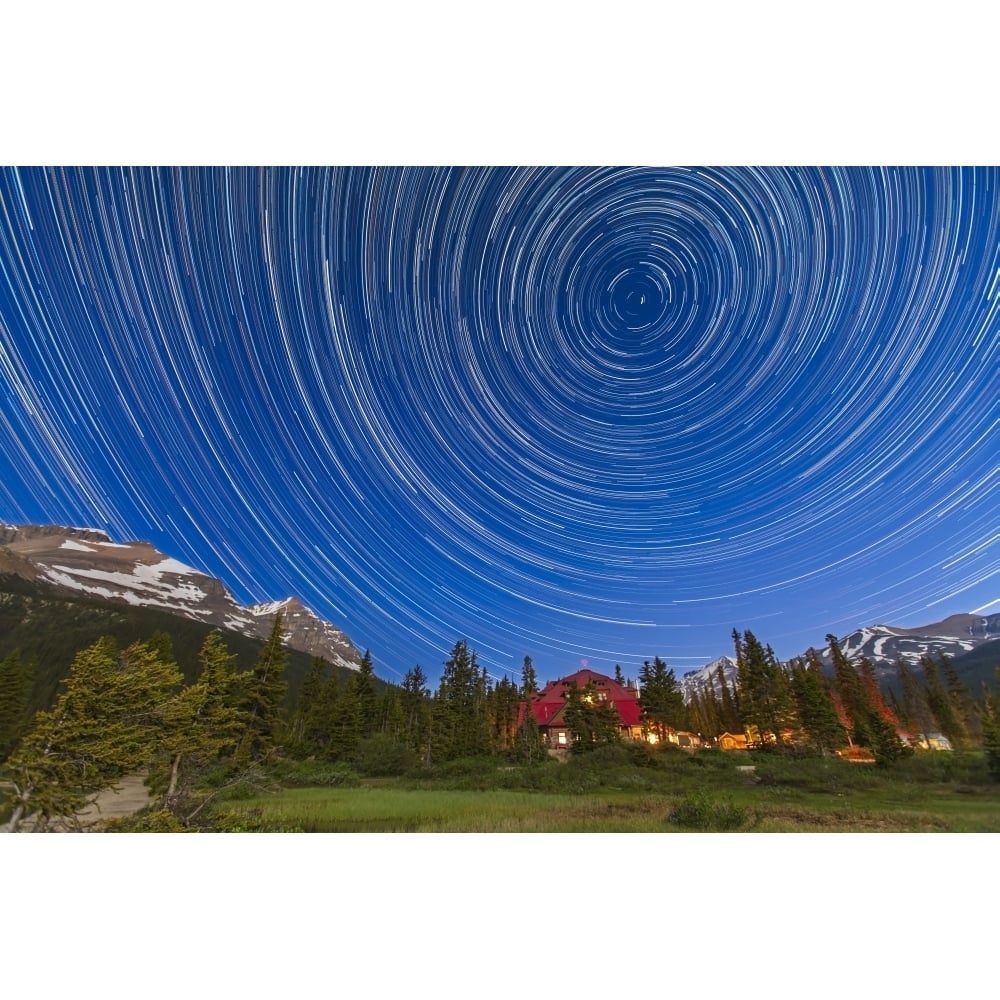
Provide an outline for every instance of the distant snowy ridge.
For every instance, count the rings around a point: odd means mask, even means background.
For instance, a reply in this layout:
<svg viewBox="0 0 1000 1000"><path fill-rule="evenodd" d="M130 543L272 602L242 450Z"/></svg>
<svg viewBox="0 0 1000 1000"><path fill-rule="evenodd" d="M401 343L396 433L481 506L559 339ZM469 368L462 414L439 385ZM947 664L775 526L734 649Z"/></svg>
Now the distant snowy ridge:
<svg viewBox="0 0 1000 1000"><path fill-rule="evenodd" d="M277 613L282 612L287 646L314 656L321 656L334 665L357 670L361 658L351 641L340 629L316 615L295 597L246 607L241 606L222 582L156 550L146 542L113 543L104 532L93 529L1 525L0 530L0 572L6 572L129 605L152 607L254 638L267 638Z"/></svg>
<svg viewBox="0 0 1000 1000"><path fill-rule="evenodd" d="M939 622L915 628L901 628L884 625L874 625L861 628L838 640L838 646L850 660L865 656L882 672L887 672L900 659L910 666L918 664L921 657L926 655L956 657L1000 636L1000 615L987 616L959 613ZM825 664L832 664L831 647L826 646L818 653Z"/></svg>
<svg viewBox="0 0 1000 1000"><path fill-rule="evenodd" d="M1000 614L990 615L958 614L929 625L907 628L878 624L859 628L838 640L838 646L851 661L866 657L872 662L878 675L890 675L895 669L898 660L903 660L909 667L917 666L923 655L956 657L1000 636ZM717 667L721 664L728 684L735 688L738 664L730 656L721 656L705 666L685 673L679 683L687 699L693 691L717 689ZM830 645L816 650L824 667L828 670L833 669ZM805 660L806 650L798 657Z"/></svg>

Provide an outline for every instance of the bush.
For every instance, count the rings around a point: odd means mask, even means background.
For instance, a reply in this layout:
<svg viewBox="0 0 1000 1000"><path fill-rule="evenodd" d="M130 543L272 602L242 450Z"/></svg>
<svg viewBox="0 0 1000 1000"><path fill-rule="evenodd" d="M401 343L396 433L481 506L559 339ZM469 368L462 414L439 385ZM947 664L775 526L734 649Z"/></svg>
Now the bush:
<svg viewBox="0 0 1000 1000"><path fill-rule="evenodd" d="M627 767L632 763L632 759L629 747L622 743L608 743L591 747L570 758L570 764L574 767L603 768L614 768Z"/></svg>
<svg viewBox="0 0 1000 1000"><path fill-rule="evenodd" d="M755 754L752 758L755 768L755 775L760 784L767 786L778 786L822 793L837 793L849 790L865 790L880 786L884 781L884 772L878 773L874 765L853 763L836 757L794 757Z"/></svg>
<svg viewBox="0 0 1000 1000"><path fill-rule="evenodd" d="M636 767L646 768L656 766L658 760L656 751L649 744L644 741L630 741L624 745L627 751L629 763Z"/></svg>
<svg viewBox="0 0 1000 1000"><path fill-rule="evenodd" d="M361 741L354 755L354 763L362 774L370 776L399 776L411 771L416 767L417 759L416 754L403 744L384 734L376 734Z"/></svg>
<svg viewBox="0 0 1000 1000"><path fill-rule="evenodd" d="M756 823L757 818L747 808L737 805L730 799L715 801L703 791L697 791L688 795L678 803L668 816L668 821L683 827L705 831L720 832L737 830L747 826L751 822Z"/></svg>
<svg viewBox="0 0 1000 1000"><path fill-rule="evenodd" d="M360 783L360 776L351 766L343 762L331 763L324 761L308 760L298 761L286 759L276 762L269 767L268 772L274 781L285 787L357 787Z"/></svg>
<svg viewBox="0 0 1000 1000"><path fill-rule="evenodd" d="M928 751L918 751L908 758L897 763L893 768L892 773L902 779L919 783L940 783L989 784L991 779L985 754L972 752Z"/></svg>
<svg viewBox="0 0 1000 1000"><path fill-rule="evenodd" d="M174 814L165 810L159 810L132 816L118 817L104 821L100 826L101 832L114 833L189 833L195 831L184 826Z"/></svg>
<svg viewBox="0 0 1000 1000"><path fill-rule="evenodd" d="M441 784L440 787L456 790L489 790L501 787L510 787L503 784L503 775L519 768L513 769L496 758L488 757L467 757L435 763L428 767L411 770L407 776L409 781L422 788L427 781Z"/></svg>
<svg viewBox="0 0 1000 1000"><path fill-rule="evenodd" d="M497 771L499 765L496 758L488 757L464 757L444 761L434 764L427 772L428 776L433 777L449 778L488 775Z"/></svg>
<svg viewBox="0 0 1000 1000"><path fill-rule="evenodd" d="M726 769L732 769L739 765L746 763L746 755L736 752L728 752L715 747L703 747L691 754L687 755L687 759L694 766L721 770Z"/></svg>

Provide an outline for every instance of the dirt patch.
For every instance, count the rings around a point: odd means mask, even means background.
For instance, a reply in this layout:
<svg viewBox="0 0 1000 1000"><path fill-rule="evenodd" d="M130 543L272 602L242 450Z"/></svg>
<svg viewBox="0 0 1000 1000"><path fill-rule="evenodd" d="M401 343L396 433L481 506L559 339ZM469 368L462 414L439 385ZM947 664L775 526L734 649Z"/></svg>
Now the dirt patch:
<svg viewBox="0 0 1000 1000"><path fill-rule="evenodd" d="M132 815L151 804L152 799L149 790L144 783L147 773L143 771L126 776L110 788L105 789L98 793L94 801L74 816L75 821L84 830L92 830L105 820ZM52 822L48 828L52 831L61 831L74 829L73 825ZM35 828L32 816L21 825L22 832L33 832Z"/></svg>
<svg viewBox="0 0 1000 1000"><path fill-rule="evenodd" d="M762 818L794 828L817 829L832 832L944 832L949 828L944 821L931 815L910 813L898 814L841 810L821 811L802 808L772 808L761 811Z"/></svg>
<svg viewBox="0 0 1000 1000"><path fill-rule="evenodd" d="M144 782L147 775L144 772L126 776L114 786L99 793L94 803L77 813L76 817L83 825L88 826L103 820L131 815L148 806L152 801L150 793Z"/></svg>

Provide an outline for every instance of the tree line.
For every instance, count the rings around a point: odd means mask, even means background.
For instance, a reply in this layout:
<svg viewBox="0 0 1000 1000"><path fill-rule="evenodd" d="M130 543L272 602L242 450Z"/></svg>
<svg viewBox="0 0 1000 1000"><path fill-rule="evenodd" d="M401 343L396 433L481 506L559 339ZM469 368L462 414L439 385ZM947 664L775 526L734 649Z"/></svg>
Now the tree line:
<svg viewBox="0 0 1000 1000"><path fill-rule="evenodd" d="M434 691L419 664L408 671L399 685L377 681L369 651L346 681L322 658L315 658L294 700L288 698L286 637L280 613L252 669L239 671L220 631L210 632L199 651L197 676L187 684L174 658L170 636L163 631L123 649L106 636L77 654L52 708L26 717L34 664L14 652L0 662L0 761L14 800L7 827L15 831L31 817L33 830L68 822L97 791L138 770L147 769L156 811L180 827L193 824L213 795L279 756L363 765L367 774L397 774L461 758L493 756L528 765L547 759L548 750L529 704L539 685L530 655L524 658L520 683L492 680L465 639L455 642ZM948 658L921 659L922 679L902 661L897 665L898 690L883 694L869 659L849 660L829 635L833 672L828 674L815 650L784 665L751 631L733 632L738 675L731 685L720 665L711 681L685 699L674 673L659 656L644 662L638 673L639 702L645 735L664 745L677 730L689 730L709 739L725 733L745 733L757 747L809 749L824 755L843 748L863 748L885 765L913 751L897 735L900 729L925 738L940 731L958 748L984 747L992 772L1000 779L1000 729L995 694L986 688L980 704L963 685ZM563 719L574 735L573 752L584 753L621 739L621 721L612 703L600 700L591 686L569 688ZM614 679L630 684L617 665Z"/></svg>

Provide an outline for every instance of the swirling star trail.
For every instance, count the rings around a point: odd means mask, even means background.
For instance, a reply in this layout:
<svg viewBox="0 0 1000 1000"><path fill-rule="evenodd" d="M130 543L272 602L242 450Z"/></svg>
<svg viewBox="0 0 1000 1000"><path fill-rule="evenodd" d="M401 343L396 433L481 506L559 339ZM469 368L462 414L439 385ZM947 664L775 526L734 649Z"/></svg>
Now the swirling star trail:
<svg viewBox="0 0 1000 1000"><path fill-rule="evenodd" d="M783 657L865 623L920 624L996 604L998 339L1000 299L1000 169L968 169L212 169L4 169L0 184L0 520L103 526L119 539L140 538L223 579L243 601L295 595L345 629L388 678L419 662L434 677L456 638L467 637L491 672L516 669L529 653L543 676L559 676L585 657L599 670L661 654L680 673L728 650L731 628L752 628Z"/></svg>

